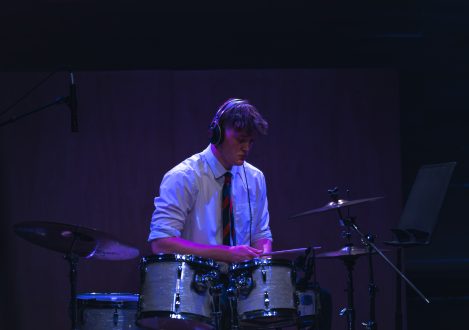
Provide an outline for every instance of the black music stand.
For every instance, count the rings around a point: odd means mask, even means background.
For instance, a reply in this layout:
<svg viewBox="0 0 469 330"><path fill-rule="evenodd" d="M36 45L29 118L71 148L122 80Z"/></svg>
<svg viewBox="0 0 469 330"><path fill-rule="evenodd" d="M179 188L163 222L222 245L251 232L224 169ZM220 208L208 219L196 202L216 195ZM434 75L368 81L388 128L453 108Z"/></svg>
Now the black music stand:
<svg viewBox="0 0 469 330"><path fill-rule="evenodd" d="M428 245L435 226L437 222L439 213L446 194L450 179L457 162L444 163L422 166L418 172L404 208L398 228L391 229L397 240L385 242L386 244L398 247L396 252L397 262L397 269L402 270L402 258L403 248L418 246ZM396 330L403 330L401 295L401 277L396 275L396 310L395 314Z"/></svg>

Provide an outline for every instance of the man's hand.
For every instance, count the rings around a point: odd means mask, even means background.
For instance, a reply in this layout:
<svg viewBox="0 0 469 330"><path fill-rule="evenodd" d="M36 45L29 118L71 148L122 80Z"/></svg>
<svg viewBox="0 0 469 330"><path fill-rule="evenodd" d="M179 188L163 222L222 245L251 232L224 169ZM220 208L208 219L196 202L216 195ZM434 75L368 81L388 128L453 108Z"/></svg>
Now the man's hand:
<svg viewBox="0 0 469 330"><path fill-rule="evenodd" d="M229 262L241 262L253 259L254 258L259 258L263 251L249 246L247 245L240 245L238 246L231 246L228 251L229 254L228 259Z"/></svg>

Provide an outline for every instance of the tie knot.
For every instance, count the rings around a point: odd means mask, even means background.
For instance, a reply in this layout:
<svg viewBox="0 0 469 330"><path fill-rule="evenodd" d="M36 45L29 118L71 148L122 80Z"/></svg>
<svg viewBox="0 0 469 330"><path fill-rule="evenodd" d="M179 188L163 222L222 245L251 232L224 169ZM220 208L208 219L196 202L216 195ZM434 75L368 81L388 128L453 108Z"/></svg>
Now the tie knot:
<svg viewBox="0 0 469 330"><path fill-rule="evenodd" d="M224 182L227 184L230 184L231 182L232 174L231 172L227 172L224 174L225 180Z"/></svg>

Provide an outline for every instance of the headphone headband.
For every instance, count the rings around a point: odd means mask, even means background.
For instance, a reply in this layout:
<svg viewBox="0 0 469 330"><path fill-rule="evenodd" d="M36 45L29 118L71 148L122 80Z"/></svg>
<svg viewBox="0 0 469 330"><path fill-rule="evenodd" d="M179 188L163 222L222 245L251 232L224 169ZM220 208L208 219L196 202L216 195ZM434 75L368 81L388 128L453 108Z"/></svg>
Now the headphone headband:
<svg viewBox="0 0 469 330"><path fill-rule="evenodd" d="M218 109L218 110L213 119L211 125L216 124L214 125L218 125L220 121L220 120L225 112L230 109L235 105L244 103L247 102L241 99L233 98L228 100Z"/></svg>

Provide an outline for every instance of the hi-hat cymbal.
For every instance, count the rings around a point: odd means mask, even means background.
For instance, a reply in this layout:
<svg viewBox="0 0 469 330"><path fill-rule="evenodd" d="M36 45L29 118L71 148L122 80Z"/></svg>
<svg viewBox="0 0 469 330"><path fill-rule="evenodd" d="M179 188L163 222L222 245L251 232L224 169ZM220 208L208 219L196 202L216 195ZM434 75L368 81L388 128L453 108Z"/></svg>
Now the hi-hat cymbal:
<svg viewBox="0 0 469 330"><path fill-rule="evenodd" d="M349 200L340 199L336 202L332 201L323 206L322 207L310 210L290 216L290 219L312 214L325 212L327 211L334 210L354 205L377 200L384 198L385 197L379 196L381 197L376 197L360 199L348 201Z"/></svg>
<svg viewBox="0 0 469 330"><path fill-rule="evenodd" d="M317 255L316 258L326 259L327 258L342 258L342 259L346 258L357 257L368 254L368 250L365 248L359 248L352 246L346 246L341 249L340 250L322 253ZM388 250L380 250L384 252L390 251ZM374 250L373 253L377 253Z"/></svg>
<svg viewBox="0 0 469 330"><path fill-rule="evenodd" d="M103 232L93 229L80 226L53 222L41 222L25 222L14 225L15 233L22 238L32 243L48 249L66 254L73 254L79 257L99 259L102 260L123 260L132 259L136 257L140 254L138 249L120 242L111 236Z"/></svg>

